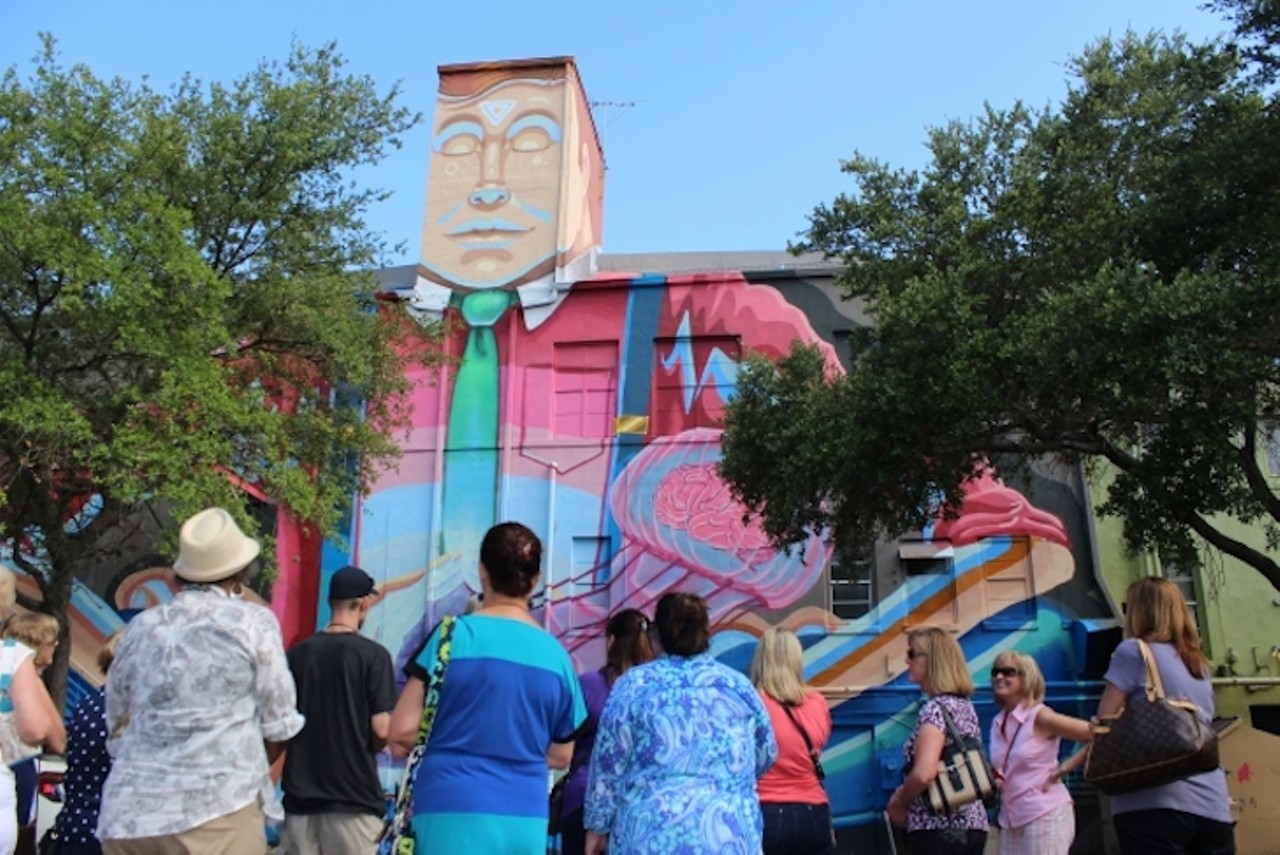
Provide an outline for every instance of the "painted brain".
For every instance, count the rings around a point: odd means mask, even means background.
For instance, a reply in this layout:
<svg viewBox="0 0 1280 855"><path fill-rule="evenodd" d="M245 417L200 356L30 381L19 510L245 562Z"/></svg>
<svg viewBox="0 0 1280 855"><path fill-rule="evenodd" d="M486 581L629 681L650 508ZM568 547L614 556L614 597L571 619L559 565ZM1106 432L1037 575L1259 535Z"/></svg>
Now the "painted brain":
<svg viewBox="0 0 1280 855"><path fill-rule="evenodd" d="M659 481L654 499L655 514L661 523L673 529L685 531L694 538L718 549L739 552L772 551L767 538L759 528L743 524L744 507L732 498L729 488L715 473L712 464L678 466Z"/></svg>
<svg viewBox="0 0 1280 855"><path fill-rule="evenodd" d="M676 588L702 594L711 606L713 618L751 607L780 608L793 602L815 584L831 550L817 535L790 553L774 549L761 529L743 522L744 509L717 474L720 431L700 428L657 439L636 456L611 489L611 510L625 539L615 583L650 599L659 591Z"/></svg>

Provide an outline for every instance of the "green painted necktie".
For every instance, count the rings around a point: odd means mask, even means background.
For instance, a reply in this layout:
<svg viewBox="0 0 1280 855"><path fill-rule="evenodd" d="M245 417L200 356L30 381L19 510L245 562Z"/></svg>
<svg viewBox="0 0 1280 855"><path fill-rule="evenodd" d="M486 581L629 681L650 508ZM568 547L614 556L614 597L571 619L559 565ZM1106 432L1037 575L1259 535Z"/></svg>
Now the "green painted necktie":
<svg viewBox="0 0 1280 855"><path fill-rule="evenodd" d="M500 371L494 326L515 302L516 293L505 290L485 290L470 293L454 301L469 329L461 364L457 372L449 414L445 447L443 501L444 516L440 539L441 554L447 553L446 545L469 552L478 548L480 540L495 520L497 501Z"/></svg>

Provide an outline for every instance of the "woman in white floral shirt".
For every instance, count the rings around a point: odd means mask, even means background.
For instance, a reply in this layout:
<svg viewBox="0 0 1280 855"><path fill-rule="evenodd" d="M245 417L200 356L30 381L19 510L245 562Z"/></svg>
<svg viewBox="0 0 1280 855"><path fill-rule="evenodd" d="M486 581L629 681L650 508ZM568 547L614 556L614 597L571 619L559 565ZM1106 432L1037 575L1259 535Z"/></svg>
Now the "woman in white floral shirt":
<svg viewBox="0 0 1280 855"><path fill-rule="evenodd" d="M114 762L104 788L98 834L106 853L195 852L264 853L266 849L265 817L283 818L268 776L269 764L303 725L277 622L269 610L241 599L260 544L244 535L226 510L211 507L183 523L175 572L185 586L170 603L145 610L128 625L119 643L106 687L106 714Z"/></svg>

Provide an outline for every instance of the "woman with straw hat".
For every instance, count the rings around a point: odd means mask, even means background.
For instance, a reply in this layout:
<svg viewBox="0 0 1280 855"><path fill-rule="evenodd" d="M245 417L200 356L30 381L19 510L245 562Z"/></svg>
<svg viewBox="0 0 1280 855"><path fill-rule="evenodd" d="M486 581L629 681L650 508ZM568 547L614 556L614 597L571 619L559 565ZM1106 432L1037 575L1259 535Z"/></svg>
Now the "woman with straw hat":
<svg viewBox="0 0 1280 855"><path fill-rule="evenodd" d="M183 587L171 602L144 611L131 621L119 642L106 687L106 715L114 761L103 792L99 831L105 853L196 852L265 853L265 817L283 818L268 776L269 765L302 727L303 719L296 709L295 687L287 665L278 623L270 611L242 598L260 548L258 542L244 534L227 510L211 507L183 523L174 571Z"/></svg>

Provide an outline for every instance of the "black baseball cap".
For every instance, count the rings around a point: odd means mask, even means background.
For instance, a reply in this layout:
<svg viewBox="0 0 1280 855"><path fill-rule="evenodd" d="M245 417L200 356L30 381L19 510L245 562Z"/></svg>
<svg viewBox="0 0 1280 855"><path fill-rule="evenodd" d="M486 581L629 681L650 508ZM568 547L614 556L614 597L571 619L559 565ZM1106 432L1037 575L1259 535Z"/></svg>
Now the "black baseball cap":
<svg viewBox="0 0 1280 855"><path fill-rule="evenodd" d="M374 580L364 570L355 566L345 566L334 573L330 582L328 600L340 601L358 599L372 594L377 595Z"/></svg>

